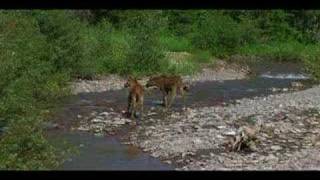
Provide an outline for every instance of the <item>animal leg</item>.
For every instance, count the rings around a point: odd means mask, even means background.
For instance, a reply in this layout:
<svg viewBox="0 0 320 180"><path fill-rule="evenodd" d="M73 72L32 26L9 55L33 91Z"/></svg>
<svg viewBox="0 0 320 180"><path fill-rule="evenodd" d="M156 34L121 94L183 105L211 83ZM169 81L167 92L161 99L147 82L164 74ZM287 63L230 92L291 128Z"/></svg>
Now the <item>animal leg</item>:
<svg viewBox="0 0 320 180"><path fill-rule="evenodd" d="M163 95L163 106L166 107L167 107L167 100L168 102L167 97L168 95L165 93Z"/></svg>
<svg viewBox="0 0 320 180"><path fill-rule="evenodd" d="M131 118L134 118L134 116L136 112L136 99L137 98L133 97L131 102L132 102L131 106L132 110L131 111Z"/></svg>
<svg viewBox="0 0 320 180"><path fill-rule="evenodd" d="M131 97L129 97L128 100L128 104L127 111L130 116L132 112L132 106L131 102L132 104Z"/></svg>
<svg viewBox="0 0 320 180"><path fill-rule="evenodd" d="M175 98L176 94L176 87L172 88L172 89L169 96L170 98L168 106L168 108L170 108Z"/></svg>
<svg viewBox="0 0 320 180"><path fill-rule="evenodd" d="M143 117L144 109L143 105L144 107L144 98L142 95L140 98L140 112L141 116L140 114L142 120Z"/></svg>

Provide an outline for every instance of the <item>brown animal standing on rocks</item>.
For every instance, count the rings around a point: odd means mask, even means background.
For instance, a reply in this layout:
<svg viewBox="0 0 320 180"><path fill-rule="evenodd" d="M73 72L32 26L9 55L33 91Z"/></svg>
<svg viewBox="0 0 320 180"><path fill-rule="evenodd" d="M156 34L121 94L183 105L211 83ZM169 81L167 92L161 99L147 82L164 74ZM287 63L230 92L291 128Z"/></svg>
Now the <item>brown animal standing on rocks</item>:
<svg viewBox="0 0 320 180"><path fill-rule="evenodd" d="M143 87L135 78L129 77L127 81L124 86L125 88L129 88L128 105L128 106L127 110L131 118L133 118L137 111L137 110L139 106L141 118L143 117L143 109L144 95L144 91Z"/></svg>
<svg viewBox="0 0 320 180"><path fill-rule="evenodd" d="M154 86L159 88L163 95L163 105L167 108L169 108L171 105L178 91L182 96L184 99L184 94L189 91L189 87L185 84L182 82L182 78L179 76L175 75L171 76L161 75L162 76L151 77L148 81L146 85L147 88Z"/></svg>

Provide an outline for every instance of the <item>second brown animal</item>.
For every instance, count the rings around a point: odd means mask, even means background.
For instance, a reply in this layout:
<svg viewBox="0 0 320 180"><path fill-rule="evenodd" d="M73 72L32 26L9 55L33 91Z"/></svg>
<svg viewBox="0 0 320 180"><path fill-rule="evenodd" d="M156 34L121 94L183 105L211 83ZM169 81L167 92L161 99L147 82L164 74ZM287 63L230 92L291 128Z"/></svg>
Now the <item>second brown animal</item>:
<svg viewBox="0 0 320 180"><path fill-rule="evenodd" d="M146 85L147 88L152 87L158 87L162 93L163 95L163 104L166 108L170 108L177 94L177 91L184 99L185 92L187 92L189 91L189 87L185 84L183 82L181 77L176 75L169 76L165 75L159 75L161 76L151 77L149 80Z"/></svg>

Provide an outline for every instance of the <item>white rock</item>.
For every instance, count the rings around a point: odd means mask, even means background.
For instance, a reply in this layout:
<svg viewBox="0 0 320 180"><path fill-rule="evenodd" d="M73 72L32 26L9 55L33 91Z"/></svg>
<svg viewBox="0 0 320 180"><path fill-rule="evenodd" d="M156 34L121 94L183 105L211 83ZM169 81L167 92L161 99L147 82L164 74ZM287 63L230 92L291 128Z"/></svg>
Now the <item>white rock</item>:
<svg viewBox="0 0 320 180"><path fill-rule="evenodd" d="M87 127L80 126L78 129L78 130L83 131L87 131L91 130Z"/></svg>
<svg viewBox="0 0 320 180"><path fill-rule="evenodd" d="M278 145L275 145L271 146L271 149L275 151L281 150L282 148L282 147Z"/></svg>
<svg viewBox="0 0 320 180"><path fill-rule="evenodd" d="M234 131L229 131L222 134L229 136L233 136L236 135L236 132Z"/></svg>
<svg viewBox="0 0 320 180"><path fill-rule="evenodd" d="M108 116L110 114L107 112L102 112L104 113L100 113L100 115L104 116Z"/></svg>
<svg viewBox="0 0 320 180"><path fill-rule="evenodd" d="M96 123L104 122L104 120L98 117L96 118L91 120L91 122Z"/></svg>
<svg viewBox="0 0 320 180"><path fill-rule="evenodd" d="M227 126L217 126L218 129L223 129Z"/></svg>

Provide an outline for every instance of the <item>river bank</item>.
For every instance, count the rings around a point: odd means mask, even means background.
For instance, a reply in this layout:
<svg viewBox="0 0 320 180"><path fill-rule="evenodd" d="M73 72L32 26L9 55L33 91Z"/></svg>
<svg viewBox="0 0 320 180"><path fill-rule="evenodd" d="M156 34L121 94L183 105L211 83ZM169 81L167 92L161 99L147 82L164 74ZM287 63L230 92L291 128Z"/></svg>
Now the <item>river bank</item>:
<svg viewBox="0 0 320 180"><path fill-rule="evenodd" d="M178 99L170 112L165 113L159 105L159 94L155 91L151 91L145 99L146 118L136 121L125 118L124 113L126 106L127 91L123 88L124 79L115 76L95 81L83 81L74 83L74 94L76 94L72 103L68 104L65 113L60 116L61 123L75 132L81 131L91 133L98 137L110 136L117 136L122 143L132 147L136 147L178 170L214 170L227 169L231 170L250 169L275 169L279 170L288 169L318 169L318 159L309 153L317 150L319 135L317 130L320 98L320 87L308 84L304 75L293 68L292 73L288 65L283 65L261 72L254 78L247 78L246 72L229 69L218 70L214 69L205 69L197 75L183 77L184 81L188 82L193 85L185 103ZM235 134L241 127L249 125L251 121L262 123L261 129L257 135L258 142L254 151L250 152L226 152L224 145L229 136ZM297 88L292 85L303 83L303 88ZM292 162L300 159L305 160L294 164ZM140 82L145 83L146 77ZM285 73L279 75L280 71Z"/></svg>

